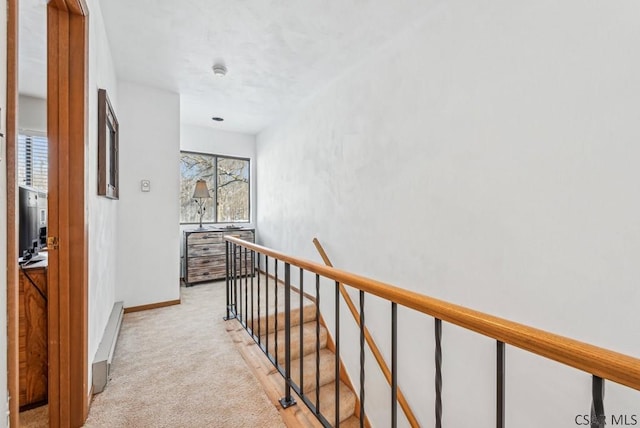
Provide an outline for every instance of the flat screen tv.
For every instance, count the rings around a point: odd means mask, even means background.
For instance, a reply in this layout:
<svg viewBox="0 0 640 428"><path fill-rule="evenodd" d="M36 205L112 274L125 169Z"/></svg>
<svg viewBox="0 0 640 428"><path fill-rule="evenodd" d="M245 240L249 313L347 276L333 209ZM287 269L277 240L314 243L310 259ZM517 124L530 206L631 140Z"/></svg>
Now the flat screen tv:
<svg viewBox="0 0 640 428"><path fill-rule="evenodd" d="M46 244L47 226L47 193L38 190L27 186L19 186L19 257L28 254L36 254Z"/></svg>

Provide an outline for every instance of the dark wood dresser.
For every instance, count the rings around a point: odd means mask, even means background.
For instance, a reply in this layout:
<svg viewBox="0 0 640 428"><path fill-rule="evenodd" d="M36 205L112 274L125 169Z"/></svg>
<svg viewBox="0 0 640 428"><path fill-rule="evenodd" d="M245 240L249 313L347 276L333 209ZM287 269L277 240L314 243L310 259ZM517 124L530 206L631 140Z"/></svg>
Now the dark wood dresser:
<svg viewBox="0 0 640 428"><path fill-rule="evenodd" d="M21 409L27 409L46 403L48 395L48 320L47 297L48 293L47 272L48 263L46 259L42 261L27 263L20 267L19 272L19 404Z"/></svg>

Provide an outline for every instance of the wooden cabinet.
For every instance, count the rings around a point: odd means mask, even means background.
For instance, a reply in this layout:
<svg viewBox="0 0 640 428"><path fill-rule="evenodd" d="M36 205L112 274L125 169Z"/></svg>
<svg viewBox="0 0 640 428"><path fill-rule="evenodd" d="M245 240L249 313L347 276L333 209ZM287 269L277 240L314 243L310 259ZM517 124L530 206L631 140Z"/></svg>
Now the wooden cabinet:
<svg viewBox="0 0 640 428"><path fill-rule="evenodd" d="M254 229L218 230L213 229L202 231L184 231L184 240L185 274L184 276L185 284L189 286L195 283L208 281L212 281L225 278L226 272L226 246L224 236L234 236L247 241L254 242Z"/></svg>
<svg viewBox="0 0 640 428"><path fill-rule="evenodd" d="M47 262L43 261L20 269L19 280L19 404L21 408L30 408L47 401L48 393L48 348L47 295Z"/></svg>

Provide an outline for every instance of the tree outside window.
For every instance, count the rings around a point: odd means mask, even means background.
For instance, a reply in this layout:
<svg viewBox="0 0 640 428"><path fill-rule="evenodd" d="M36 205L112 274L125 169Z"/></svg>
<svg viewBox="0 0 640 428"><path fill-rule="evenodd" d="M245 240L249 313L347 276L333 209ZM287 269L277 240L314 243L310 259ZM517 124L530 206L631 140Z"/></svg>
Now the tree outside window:
<svg viewBox="0 0 640 428"><path fill-rule="evenodd" d="M249 190L250 182L250 168L248 159L237 158L200 153L186 152L181 152L181 162L180 166L181 178L180 204L181 210L181 223L198 223L200 218L197 207L192 198L196 182L201 179L206 181L211 194L212 198L206 201L203 222L210 223L220 223L249 222L250 210L250 194Z"/></svg>

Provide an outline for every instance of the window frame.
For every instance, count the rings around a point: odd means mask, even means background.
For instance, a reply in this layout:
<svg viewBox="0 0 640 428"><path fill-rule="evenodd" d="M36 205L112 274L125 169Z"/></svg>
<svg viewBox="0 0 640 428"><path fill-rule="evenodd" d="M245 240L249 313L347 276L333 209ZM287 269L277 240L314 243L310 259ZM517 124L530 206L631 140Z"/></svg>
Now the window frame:
<svg viewBox="0 0 640 428"><path fill-rule="evenodd" d="M106 89L99 88L98 91L98 185L97 194L104 197L115 200L119 200L119 124L112 106L109 99Z"/></svg>
<svg viewBox="0 0 640 428"><path fill-rule="evenodd" d="M182 162L182 153L209 156L215 158L214 191L215 196L213 213L214 217L213 221L205 221L203 218L202 225L209 224L232 224L237 223L250 224L252 221L252 208L251 203L252 195L251 191L252 189L251 158L247 157L235 156L189 150L180 150L180 162ZM218 221L218 158L246 161L248 164L247 178L248 192L247 202L248 216L248 220L224 221ZM180 212L180 225L199 225L200 221L188 222L182 222L182 212ZM182 181L182 174L180 171L180 181ZM180 207L180 211L182 211L182 207Z"/></svg>

